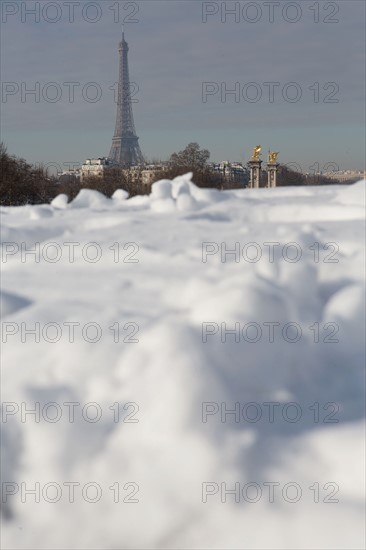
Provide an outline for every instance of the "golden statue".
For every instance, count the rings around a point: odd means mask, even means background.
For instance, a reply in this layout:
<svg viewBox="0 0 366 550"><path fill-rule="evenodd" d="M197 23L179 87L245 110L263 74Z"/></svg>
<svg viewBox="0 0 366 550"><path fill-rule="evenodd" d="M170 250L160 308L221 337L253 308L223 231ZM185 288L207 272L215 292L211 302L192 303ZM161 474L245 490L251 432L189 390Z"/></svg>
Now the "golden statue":
<svg viewBox="0 0 366 550"><path fill-rule="evenodd" d="M269 157L268 162L271 163L277 163L277 159L279 152L269 152Z"/></svg>
<svg viewBox="0 0 366 550"><path fill-rule="evenodd" d="M260 160L261 146L259 145L253 149L253 153L252 158L251 160L255 161L259 161Z"/></svg>

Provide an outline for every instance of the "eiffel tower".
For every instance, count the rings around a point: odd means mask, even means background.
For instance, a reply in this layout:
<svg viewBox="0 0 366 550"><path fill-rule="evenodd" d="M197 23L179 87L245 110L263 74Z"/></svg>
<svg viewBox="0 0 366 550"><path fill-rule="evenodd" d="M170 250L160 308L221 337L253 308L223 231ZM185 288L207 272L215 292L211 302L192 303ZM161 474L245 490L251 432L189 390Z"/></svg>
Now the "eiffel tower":
<svg viewBox="0 0 366 550"><path fill-rule="evenodd" d="M119 44L119 79L118 88L117 111L115 130L109 157L121 166L127 166L138 165L144 163L144 159L138 143L138 138L136 134L133 117L130 90L130 86L128 62L128 53L129 49L124 37L124 30L122 30L122 40Z"/></svg>

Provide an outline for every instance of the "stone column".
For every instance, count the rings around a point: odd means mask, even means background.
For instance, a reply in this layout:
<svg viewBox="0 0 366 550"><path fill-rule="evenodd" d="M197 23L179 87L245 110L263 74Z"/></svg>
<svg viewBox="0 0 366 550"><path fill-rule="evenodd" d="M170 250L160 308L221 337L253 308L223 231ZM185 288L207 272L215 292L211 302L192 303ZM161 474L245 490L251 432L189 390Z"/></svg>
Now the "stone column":
<svg viewBox="0 0 366 550"><path fill-rule="evenodd" d="M250 160L248 163L250 170L250 182L249 187L252 188L259 188L260 186L261 172L261 167L262 161L260 160Z"/></svg>
<svg viewBox="0 0 366 550"><path fill-rule="evenodd" d="M278 163L268 162L267 165L267 169L268 179L267 186L268 188L272 188L276 187L277 183L277 170L279 165Z"/></svg>

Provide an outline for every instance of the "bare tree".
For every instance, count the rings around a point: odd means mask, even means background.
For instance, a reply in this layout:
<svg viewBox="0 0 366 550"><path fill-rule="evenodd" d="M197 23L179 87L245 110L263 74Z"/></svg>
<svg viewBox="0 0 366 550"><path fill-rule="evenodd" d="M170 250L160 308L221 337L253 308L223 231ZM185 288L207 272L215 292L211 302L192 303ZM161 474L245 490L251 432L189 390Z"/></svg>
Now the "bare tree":
<svg viewBox="0 0 366 550"><path fill-rule="evenodd" d="M214 172L210 167L207 162L210 156L210 152L206 149L201 149L198 143L190 143L184 150L177 153L172 154L166 166L160 171L156 173L156 179L162 179L164 178L171 179L189 172L193 172L193 180L199 187L216 188L222 188L222 179L219 174Z"/></svg>
<svg viewBox="0 0 366 550"><path fill-rule="evenodd" d="M200 149L199 143L193 142L188 144L184 150L177 153L173 153L170 158L169 164L176 167L189 167L198 170L204 170L207 166L207 162L210 157L210 152L206 149Z"/></svg>
<svg viewBox="0 0 366 550"><path fill-rule="evenodd" d="M44 167L34 167L26 162L25 160L8 154L6 146L1 142L0 147L1 178L0 189L0 204L6 206L14 206L28 204L38 204L44 202L48 202L52 195L52 187L45 171Z"/></svg>

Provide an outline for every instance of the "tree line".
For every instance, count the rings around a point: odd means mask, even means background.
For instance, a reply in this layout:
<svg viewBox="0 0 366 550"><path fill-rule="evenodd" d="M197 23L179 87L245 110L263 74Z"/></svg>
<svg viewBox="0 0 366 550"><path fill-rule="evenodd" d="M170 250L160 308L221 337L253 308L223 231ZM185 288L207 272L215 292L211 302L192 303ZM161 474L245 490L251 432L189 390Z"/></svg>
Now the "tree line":
<svg viewBox="0 0 366 550"><path fill-rule="evenodd" d="M82 188L95 189L110 198L117 189L125 189L132 196L150 193L150 186L143 185L140 170L122 169L117 167L106 170L102 177L84 177L82 181L78 177L71 176L61 181L56 176L49 176L46 169L42 166L36 167L30 164L23 159L9 154L5 145L0 143L0 163L1 171L0 194L0 206L13 206L48 203L60 193L66 194L71 201ZM243 181L237 181L226 178L223 173L213 169L209 163L210 153L207 149L201 149L197 143L191 143L183 150L172 154L167 163L162 164L161 168L154 172L154 181L161 179L171 179L188 172L193 172L193 181L200 187L221 189L242 188L247 184L247 179ZM283 165L279 165L277 186L298 185L311 185L332 184L336 182L320 175L308 176L291 170ZM267 181L267 174L263 169L261 185L265 186Z"/></svg>

